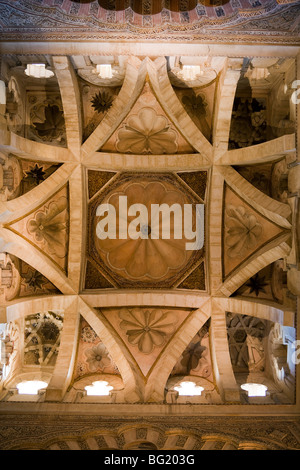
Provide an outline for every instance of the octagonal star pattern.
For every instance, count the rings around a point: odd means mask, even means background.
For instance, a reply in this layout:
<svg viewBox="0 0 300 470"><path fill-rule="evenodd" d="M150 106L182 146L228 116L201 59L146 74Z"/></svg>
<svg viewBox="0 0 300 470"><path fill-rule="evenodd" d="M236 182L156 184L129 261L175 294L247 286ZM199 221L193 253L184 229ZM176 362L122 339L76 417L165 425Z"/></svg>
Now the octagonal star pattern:
<svg viewBox="0 0 300 470"><path fill-rule="evenodd" d="M11 400L11 392L20 381L38 378L47 382L46 392L38 398L45 401L85 402L84 387L103 379L115 389L112 395L92 399L132 403L185 403L186 398L178 397L174 387L184 381L193 382L206 390L200 397L191 399L200 404L251 404L239 386L244 382L255 381L267 385L270 392L264 403L293 405L296 385L291 345L296 339L295 318L297 290L292 277L298 262L298 243L295 228L297 213L292 169L297 165L291 110L275 108L278 115L290 114L289 127L267 125L264 141L256 145L236 139L236 148L228 150L233 107L247 91L244 79L244 59L219 58L213 96L204 95L210 87L197 85L191 91L201 98L201 106L187 112L186 103L193 108L193 101L184 99L184 92L171 83L165 58L127 58L125 74L120 87L113 84L111 96L98 110L92 109L93 97L102 87L81 79L69 56L51 56L51 64L54 74L50 85L63 111L58 120L52 119L48 139L47 126L35 125L37 111L41 125L48 117L50 104L41 92L41 103L28 103L25 111L20 104L21 82L27 79L20 72L19 66L10 66L9 82L14 91L9 97L8 109L22 109L25 114L21 126L19 113L11 113L1 131L5 139L1 149L1 182L1 296L3 308L1 400ZM127 195L129 200L147 205L152 203L205 204L205 242L202 250L187 252L181 247L184 240L158 241L155 249L141 241L97 240L95 235L96 209L100 203L113 203L120 194ZM270 80L275 86L282 67L290 84L295 76L295 63L289 60L277 62L277 67L269 67ZM263 163L269 164L270 188L262 192L252 170ZM256 88L256 79L249 77L253 94L260 94L265 82ZM41 339L36 326L45 317L45 334ZM52 142L58 124L66 138ZM37 128L43 131L43 140L31 137ZM252 98L248 112L258 113ZM83 100L91 96L91 107ZM34 162L29 170L23 162ZM48 85L44 81L40 86L45 90ZM201 130L205 126L207 138Z"/></svg>

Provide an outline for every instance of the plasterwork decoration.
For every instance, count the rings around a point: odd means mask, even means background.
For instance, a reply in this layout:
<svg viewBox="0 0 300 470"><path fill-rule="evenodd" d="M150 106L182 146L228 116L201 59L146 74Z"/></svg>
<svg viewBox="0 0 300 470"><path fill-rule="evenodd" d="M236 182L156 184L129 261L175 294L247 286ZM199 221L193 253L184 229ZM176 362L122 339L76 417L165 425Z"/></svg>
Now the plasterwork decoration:
<svg viewBox="0 0 300 470"><path fill-rule="evenodd" d="M22 195L28 192L32 189L40 184L56 171L60 166L59 164L53 164L45 162L27 161L29 160L21 160L20 162L22 169L23 173L22 186Z"/></svg>
<svg viewBox="0 0 300 470"><path fill-rule="evenodd" d="M295 379L295 366L291 360L292 349L289 345L293 342L295 332L294 328L286 327L276 323L245 315L227 313L227 329L230 355L236 379L239 384L244 383L261 383L267 385L269 392L269 403L275 402L286 403L294 403Z"/></svg>
<svg viewBox="0 0 300 470"><path fill-rule="evenodd" d="M131 8L135 12L141 15L155 15L162 12L162 10L168 10L174 12L188 12L194 10L196 6L200 4L208 6L220 6L229 3L230 0L176 0L171 2L168 0L157 1L155 0L144 0L140 1L132 0L126 1L122 0L116 4L116 2L105 0L98 0L100 7L106 10L111 11L117 11L124 10L127 8Z"/></svg>
<svg viewBox="0 0 300 470"><path fill-rule="evenodd" d="M128 153L141 154L145 153L158 154L168 153L173 154L177 152L176 133L169 127L167 120L164 116L157 115L153 109L144 107L141 110L138 115L133 115L129 118L123 128L120 129L118 133L116 147L120 153Z"/></svg>
<svg viewBox="0 0 300 470"><path fill-rule="evenodd" d="M197 266L196 268L192 270L192 272L188 274L186 278L176 286L177 288L182 289L187 289L205 291L206 289L206 276L207 274L205 268L205 262L201 261Z"/></svg>
<svg viewBox="0 0 300 470"><path fill-rule="evenodd" d="M101 312L113 327L130 352L138 368L144 376L147 376L162 352L180 326L190 314L190 310L184 309L173 309L145 307L141 308L137 307L129 308L125 308L115 309L111 308L101 309Z"/></svg>
<svg viewBox="0 0 300 470"><path fill-rule="evenodd" d="M112 244L111 241L96 241L97 250L105 253L107 261L111 269L123 271L125 276L135 280L144 279L142 278L157 280L161 279L168 275L170 270L179 269L188 261L189 257L185 249L185 244L186 240L175 241L151 240L130 240L124 245L123 240ZM179 203L183 208L184 200L183 194L175 192L173 187L157 182L153 182L143 185L137 182L129 184L122 192L118 189L118 198L120 193L128 198L129 206L138 201L148 207L152 204L163 204L168 202L170 204ZM148 218L145 222L149 231L159 228L150 226L151 222ZM117 202L117 198L112 196L108 201L116 207Z"/></svg>
<svg viewBox="0 0 300 470"><path fill-rule="evenodd" d="M288 185L288 168L285 159L282 159L276 162L257 165L253 167L245 165L246 166L235 166L235 169L248 181L255 187L268 196L281 202L287 203Z"/></svg>
<svg viewBox="0 0 300 470"><path fill-rule="evenodd" d="M13 199L17 197L21 194L21 191L22 169L20 162L15 156L11 155L7 157L7 156L0 154L0 181L1 185L0 192L0 201L5 201Z"/></svg>
<svg viewBox="0 0 300 470"><path fill-rule="evenodd" d="M27 114L25 137L39 142L50 143L53 145L66 146L66 134L64 117L60 94L52 92L45 93L43 92L27 92L26 109L26 116Z"/></svg>
<svg viewBox="0 0 300 470"><path fill-rule="evenodd" d="M243 262L252 254L265 244L283 232L283 229L260 215L260 214L246 203L233 191L225 184L224 209L224 222L223 251L224 255L223 260L224 275L227 276L239 265Z"/></svg>
<svg viewBox="0 0 300 470"><path fill-rule="evenodd" d="M22 298L30 296L45 295L56 295L61 292L44 276L37 270L32 267L22 260L12 255L4 254L0 254L0 298L3 302L12 300L18 298Z"/></svg>
<svg viewBox="0 0 300 470"><path fill-rule="evenodd" d="M100 272L98 267L92 262L88 258L86 262L85 282L84 287L86 290L99 289L116 288L115 284L111 281L111 282Z"/></svg>
<svg viewBox="0 0 300 470"><path fill-rule="evenodd" d="M213 113L211 107L211 101L213 100L213 96L211 97L206 94L205 95L201 89L198 93L194 90L190 93L186 92L181 94L182 103L184 107L207 140L211 141L211 121ZM210 107L207 100L208 98L210 102Z"/></svg>
<svg viewBox="0 0 300 470"><path fill-rule="evenodd" d="M24 353L24 365L53 366L55 365L59 349L61 332L63 325L64 313L61 311L49 311L47 312L42 312L26 317L25 322Z"/></svg>
<svg viewBox="0 0 300 470"><path fill-rule="evenodd" d="M294 20L299 12L297 2L293 1L286 4L279 0L272 0L271 5L268 0L259 0L259 5L255 1L244 7L239 1L231 0L227 8L220 5L213 6L197 5L195 9L188 11L174 12L168 9L164 9L154 17L149 14L141 15L129 8L121 12L121 16L114 11L104 10L95 1L85 6L70 1L66 3L60 2L50 8L44 0L42 4L19 0L17 6L7 0L1 7L1 15L4 25L3 36L7 39L19 40L20 36L30 38L39 38L40 30L44 31L45 39L54 38L59 39L76 38L76 29L84 27L86 32L83 38L88 39L102 38L107 41L111 39L132 39L142 36L152 39L160 37L171 40L180 40L184 38L203 39L212 41L211 32L213 32L213 42L217 40L235 42L237 31L253 42L261 42L261 38L267 36L269 41L280 44L298 41L298 32L294 28ZM64 26L58 29L57 22ZM28 28L34 31L29 33ZM267 13L271 15L266 18Z"/></svg>
<svg viewBox="0 0 300 470"><path fill-rule="evenodd" d="M137 101L126 118L124 123L120 125L109 140L102 146L101 151L126 153L131 154L155 154L153 155L184 153L194 153L194 149L182 136L168 118L156 98L148 82L147 81Z"/></svg>
<svg viewBox="0 0 300 470"><path fill-rule="evenodd" d="M60 164L53 164L45 162L33 161L26 159L22 159L12 154L7 157L4 155L0 155L0 182L1 180L3 185L0 191L0 200L5 201L14 199L26 193L46 180L54 171L60 167Z"/></svg>
<svg viewBox="0 0 300 470"><path fill-rule="evenodd" d="M98 416L72 420L49 416L43 429L48 431L42 433L40 420L23 415L15 419L12 425L10 415L5 415L2 419L7 431L6 438L0 443L4 450L33 448L45 450L71 450L75 445L77 450L107 450L109 442L112 450L124 450L135 449L148 451L157 449L162 450L169 450L171 441L174 451L195 450L225 450L298 450L300 446L297 436L298 423L296 419L276 417L266 419L266 417L250 417L231 417L232 427L228 430L228 417L219 418L203 416L199 419L184 417L177 418L157 417L149 417L146 423L139 423L123 416L117 420L110 417L101 416L101 423ZM147 447L139 446L139 444L147 444Z"/></svg>
<svg viewBox="0 0 300 470"><path fill-rule="evenodd" d="M253 276L236 291L234 295L255 298L264 299L282 304L284 303L287 292L287 279L286 273L284 270L284 264L283 260L278 260L257 273Z"/></svg>
<svg viewBox="0 0 300 470"><path fill-rule="evenodd" d="M44 276L40 272L33 268L23 261L21 259L20 264L20 272L21 280L19 293L19 297L23 297L41 295L56 295L60 293L60 291Z"/></svg>
<svg viewBox="0 0 300 470"><path fill-rule="evenodd" d="M277 164L271 163L269 164L265 164L257 165L256 164L254 168L249 166L234 166L235 170L239 172L242 176L254 186L265 194L271 197L275 197L274 191L272 189L273 184L272 183L272 175L274 168Z"/></svg>
<svg viewBox="0 0 300 470"><path fill-rule="evenodd" d="M93 374L97 374L99 379L100 374L106 374L119 375L119 372L104 344L89 324L81 317L80 328L80 334L79 338L76 363L74 369L74 375L73 380L77 380L85 376Z"/></svg>
<svg viewBox="0 0 300 470"><path fill-rule="evenodd" d="M227 223L226 222L227 230L227 236L225 240L225 244L228 250L227 252L229 258L243 258L248 251L256 248L263 231L262 225L258 221L254 214L247 211L244 206L237 206L237 207L228 205L226 209Z"/></svg>
<svg viewBox="0 0 300 470"><path fill-rule="evenodd" d="M268 405L280 405L273 411L296 413L295 388L295 370L292 366L292 344L296 337L296 298L299 293L297 225L299 178L294 136L287 132L278 138L229 150L224 131L228 132L238 77L243 67L241 58L224 57L220 81L203 88L175 90L170 81L165 58L130 59L123 88L99 86L77 77L72 56L52 58L61 90L61 102L38 104L32 124L37 140L15 134L5 128L0 114L0 131L8 137L2 145L6 153L3 166L14 154L22 179L18 181L13 171L5 175L8 191L1 202L0 254L0 317L5 321L14 319L21 328L22 349L17 352L23 368L0 382L0 411L20 409L22 399L14 387L22 374L40 376L47 372L48 388L32 400L34 412L63 407L70 420L60 436L45 432L36 442L30 434L37 447L82 448L115 446L119 448L201 448L290 447L299 447L296 433L287 437L286 426L265 428L258 437L257 426L235 428L228 439L228 418L221 428L222 439L211 422L205 427L201 417L191 434L191 418L183 434L187 414L193 418L204 410L197 405L221 406L218 411L233 415L239 406L245 415L253 402L240 388L241 383L255 381L268 385L268 395L260 400L262 413L269 414ZM97 208L102 203L113 203L118 210L119 195L128 196L128 206L134 203L144 204L147 208L156 203L205 205L204 248L196 252L185 250L186 240L175 240L171 223L171 240L133 239L100 240L96 238ZM121 388L105 399L84 396L84 386L112 375ZM176 396L174 387L184 379L205 387L200 397ZM147 429L151 408L157 413L158 405L164 415L156 419L165 426L157 439ZM20 429L13 428L3 447L28 445ZM71 14L80 28L80 19L96 5L73 3ZM181 413L178 431L164 422L169 410ZM138 410L147 410L147 417L135 432L131 415ZM178 33L187 35L191 24L180 14ZM253 110L255 127L264 130L264 114ZM126 418L134 431L131 437L112 424L126 423ZM155 229L147 217L141 228L148 236ZM65 116L66 148L61 145L62 111ZM3 351L9 367L12 352L9 338ZM74 403L80 422L73 422L67 412ZM122 29L111 22L106 41ZM40 420L40 429L51 424L40 414L29 419ZM58 9L62 13L68 4L67 0L53 8L53 22ZM221 23L222 10L214 9L216 30ZM188 141L194 142L191 128L201 143L195 152ZM105 439L100 431L109 426L116 430ZM290 63L280 59L280 64L288 69ZM95 424L96 434L92 437L91 422ZM168 26L170 35L175 21ZM78 63L87 59L78 55ZM7 64L20 60L17 56ZM195 20L195 41L198 26Z"/></svg>
<svg viewBox="0 0 300 470"><path fill-rule="evenodd" d="M68 198L68 187L66 186L60 190L49 200L39 208L19 221L10 224L9 228L16 232L36 246L52 259L64 270L66 269L68 249L68 235L69 231L68 222L69 217Z"/></svg>
<svg viewBox="0 0 300 470"><path fill-rule="evenodd" d="M115 172L110 172L98 170L88 170L88 195L90 199L98 192L102 189L104 185L110 181L116 174Z"/></svg>
<svg viewBox="0 0 300 470"><path fill-rule="evenodd" d="M101 122L113 103L120 90L120 86L101 86L97 86L91 83L87 83L86 81L79 80L79 86L81 91L83 116L83 141L85 141ZM87 74L89 78L92 75L90 69Z"/></svg>
<svg viewBox="0 0 300 470"><path fill-rule="evenodd" d="M253 372L257 371L264 372L266 365L266 353L265 349L267 345L264 339L268 336L270 329L269 322L253 317L245 315L233 315L227 312L227 329L229 345L229 349L233 366L233 370L237 373L242 372Z"/></svg>
<svg viewBox="0 0 300 470"><path fill-rule="evenodd" d="M202 201L205 201L207 185L208 181L208 172L206 171L196 171L194 172L179 172L177 173L178 175L187 185L193 191L200 197Z"/></svg>
<svg viewBox="0 0 300 470"><path fill-rule="evenodd" d="M174 331L174 324L176 324L176 316L171 312L162 312L159 310L144 310L140 309L135 311L127 310L120 312L119 317L122 320L120 326L126 333L129 343L138 347L139 351L145 354L150 354L156 346L160 347L164 345L167 339Z"/></svg>
<svg viewBox="0 0 300 470"><path fill-rule="evenodd" d="M232 115L232 119L230 131L229 144L229 149L242 148L261 143L267 140L267 126L266 103L264 99L257 100L259 99L236 98L234 104Z"/></svg>

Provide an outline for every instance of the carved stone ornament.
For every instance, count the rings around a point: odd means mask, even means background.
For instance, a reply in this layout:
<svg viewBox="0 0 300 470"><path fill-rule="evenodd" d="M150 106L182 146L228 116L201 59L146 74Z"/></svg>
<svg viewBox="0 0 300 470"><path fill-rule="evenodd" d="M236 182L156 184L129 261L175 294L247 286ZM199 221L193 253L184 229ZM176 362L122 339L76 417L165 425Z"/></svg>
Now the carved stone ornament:
<svg viewBox="0 0 300 470"><path fill-rule="evenodd" d="M242 258L247 251L253 249L259 243L259 239L263 231L263 227L257 220L254 214L250 213L242 206L236 207L231 206L226 208L227 222L226 221L227 229L227 234L225 242L226 243L228 256L233 258L237 257Z"/></svg>
<svg viewBox="0 0 300 470"><path fill-rule="evenodd" d="M122 153L145 154L143 153L158 154L172 154L177 152L176 133L169 127L167 120L164 116L157 115L153 109L149 108L142 108L138 115L134 115L130 116L126 123L118 132L118 139L116 145L118 151Z"/></svg>
<svg viewBox="0 0 300 470"><path fill-rule="evenodd" d="M163 311L159 309L150 310L144 309L135 309L133 310L127 309L121 311L119 315L121 321L120 325L123 330L125 330L129 343L138 347L139 351L145 354L151 353L156 345L160 347L164 345L169 337L175 330L174 326L176 322L176 316L174 312L168 311Z"/></svg>

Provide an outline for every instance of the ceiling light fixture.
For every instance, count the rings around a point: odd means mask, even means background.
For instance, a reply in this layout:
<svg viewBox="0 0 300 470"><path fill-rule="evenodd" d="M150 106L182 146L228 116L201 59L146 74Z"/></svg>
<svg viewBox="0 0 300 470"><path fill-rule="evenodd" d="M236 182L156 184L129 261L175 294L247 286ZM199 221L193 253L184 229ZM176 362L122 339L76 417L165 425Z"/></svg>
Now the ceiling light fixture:
<svg viewBox="0 0 300 470"><path fill-rule="evenodd" d="M112 78L113 74L113 70L112 69L111 64L97 64L94 73L97 73L100 78L104 79L108 79Z"/></svg>
<svg viewBox="0 0 300 470"><path fill-rule="evenodd" d="M25 74L28 76L36 78L50 78L54 76L54 73L46 68L45 64L27 64L27 68L25 70Z"/></svg>
<svg viewBox="0 0 300 470"><path fill-rule="evenodd" d="M17 385L18 393L21 394L33 395L37 395L39 390L46 388L48 386L47 382L35 380L31 381L25 381L18 384Z"/></svg>
<svg viewBox="0 0 300 470"><path fill-rule="evenodd" d="M248 392L248 397L255 397L262 396L266 396L267 388L266 386L262 384L252 383L246 383L242 385L241 384L241 388L246 391Z"/></svg>
<svg viewBox="0 0 300 470"><path fill-rule="evenodd" d="M200 65L183 65L181 70L180 74L184 80L194 80L198 77L202 75L203 75L203 71L201 71Z"/></svg>
<svg viewBox="0 0 300 470"><path fill-rule="evenodd" d="M178 391L179 395L188 396L200 396L204 388L200 386L195 386L197 385L193 382L187 382L181 382L179 385L179 386L174 387L174 390Z"/></svg>
<svg viewBox="0 0 300 470"><path fill-rule="evenodd" d="M104 381L94 381L92 385L86 386L85 389L87 391L87 395L92 396L108 396L113 388L112 386L109 386L108 382Z"/></svg>

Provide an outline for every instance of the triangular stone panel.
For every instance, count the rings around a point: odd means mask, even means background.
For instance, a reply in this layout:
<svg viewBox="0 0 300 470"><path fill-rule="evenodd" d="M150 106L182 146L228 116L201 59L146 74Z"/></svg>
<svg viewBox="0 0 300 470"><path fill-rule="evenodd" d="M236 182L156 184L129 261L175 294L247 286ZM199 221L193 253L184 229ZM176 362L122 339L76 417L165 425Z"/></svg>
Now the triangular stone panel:
<svg viewBox="0 0 300 470"><path fill-rule="evenodd" d="M74 368L73 380L77 380L87 375L96 374L104 374L119 375L119 371L116 365L112 359L107 349L94 330L82 316L80 319L80 327L76 360Z"/></svg>
<svg viewBox="0 0 300 470"><path fill-rule="evenodd" d="M205 265L203 260L177 287L183 289L195 289L199 290L204 291L206 287L206 284L205 279L206 281L205 272Z"/></svg>
<svg viewBox="0 0 300 470"><path fill-rule="evenodd" d="M262 215L247 203L234 191L225 184L223 219L223 274L225 278L252 255L273 239L280 235L284 231L283 228L277 225Z"/></svg>
<svg viewBox="0 0 300 470"><path fill-rule="evenodd" d="M186 172L178 173L178 175L196 194L203 200L205 199L207 184L207 172L205 171L199 171L195 172Z"/></svg>
<svg viewBox="0 0 300 470"><path fill-rule="evenodd" d="M130 112L125 119L100 150L112 153L133 154L158 154L195 153L194 149L177 130L164 111L155 96L147 80L141 94Z"/></svg>
<svg viewBox="0 0 300 470"><path fill-rule="evenodd" d="M287 274L284 270L284 260L278 260L275 262L270 264L258 272L244 283L232 296L240 296L253 299L260 299L280 303L284 303L284 293L287 288Z"/></svg>
<svg viewBox="0 0 300 470"><path fill-rule="evenodd" d="M178 329L187 318L191 311L188 309L178 309L162 307L135 307L133 308L127 307L116 309L112 308L106 309L101 309L101 312L109 322L126 347L130 352L138 367L144 376L147 376L159 357Z"/></svg>
<svg viewBox="0 0 300 470"><path fill-rule="evenodd" d="M108 172L99 170L88 170L88 194L89 198L91 198L107 183L111 180L116 173L112 172Z"/></svg>
<svg viewBox="0 0 300 470"><path fill-rule="evenodd" d="M20 276L20 284L19 297L24 297L40 295L56 295L61 293L48 279L37 270L32 267L22 260L20 260L20 266L19 270Z"/></svg>
<svg viewBox="0 0 300 470"><path fill-rule="evenodd" d="M63 271L67 271L68 246L69 224L69 205L68 186L65 185L45 203L19 220L9 224L7 227L26 240L40 250L60 267Z"/></svg>
<svg viewBox="0 0 300 470"><path fill-rule="evenodd" d="M109 283L108 279L101 274L100 270L95 267L94 264L87 260L86 270L85 281L85 289L97 289L114 288L114 286L110 281Z"/></svg>

